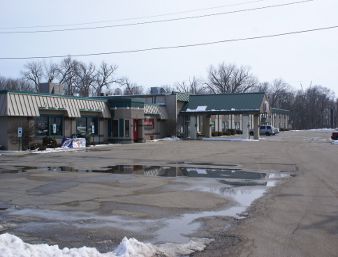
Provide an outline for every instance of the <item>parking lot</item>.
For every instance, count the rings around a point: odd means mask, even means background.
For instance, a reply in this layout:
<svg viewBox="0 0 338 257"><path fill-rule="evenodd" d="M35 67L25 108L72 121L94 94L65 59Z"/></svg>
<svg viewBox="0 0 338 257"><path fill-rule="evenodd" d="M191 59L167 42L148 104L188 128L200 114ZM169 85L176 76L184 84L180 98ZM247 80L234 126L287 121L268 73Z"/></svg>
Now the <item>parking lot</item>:
<svg viewBox="0 0 338 257"><path fill-rule="evenodd" d="M92 246L105 253L117 246L124 236L136 238L140 241L158 244L170 242L178 244L187 242L192 238L208 238L215 239L201 252L195 252L197 256L333 256L338 252L337 241L338 226L337 211L338 205L337 146L329 143L330 132L308 131L291 131L268 137L264 137L258 142L192 141L163 141L140 144L99 146L80 151L49 153L1 153L0 160L0 230L17 235L26 242L56 244L62 247Z"/></svg>

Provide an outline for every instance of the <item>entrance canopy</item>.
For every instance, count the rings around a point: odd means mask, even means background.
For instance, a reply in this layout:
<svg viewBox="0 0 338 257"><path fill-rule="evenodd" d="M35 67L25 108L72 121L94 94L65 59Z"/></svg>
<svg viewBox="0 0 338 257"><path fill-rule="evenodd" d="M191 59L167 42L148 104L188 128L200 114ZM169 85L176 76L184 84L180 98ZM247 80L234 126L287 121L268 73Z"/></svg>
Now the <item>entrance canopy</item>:
<svg viewBox="0 0 338 257"><path fill-rule="evenodd" d="M249 114L270 113L269 103L264 93L236 93L234 94L229 94L207 95L191 95L188 103L180 113L188 115L191 114Z"/></svg>

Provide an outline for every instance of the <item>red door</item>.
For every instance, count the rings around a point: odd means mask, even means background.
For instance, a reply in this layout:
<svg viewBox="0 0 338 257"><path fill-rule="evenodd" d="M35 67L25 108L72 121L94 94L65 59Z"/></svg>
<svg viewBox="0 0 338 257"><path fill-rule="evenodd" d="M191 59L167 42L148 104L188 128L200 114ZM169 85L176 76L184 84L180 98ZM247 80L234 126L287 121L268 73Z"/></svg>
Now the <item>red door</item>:
<svg viewBox="0 0 338 257"><path fill-rule="evenodd" d="M139 137L138 139L138 120L134 119L133 122L133 134L134 142L138 141Z"/></svg>

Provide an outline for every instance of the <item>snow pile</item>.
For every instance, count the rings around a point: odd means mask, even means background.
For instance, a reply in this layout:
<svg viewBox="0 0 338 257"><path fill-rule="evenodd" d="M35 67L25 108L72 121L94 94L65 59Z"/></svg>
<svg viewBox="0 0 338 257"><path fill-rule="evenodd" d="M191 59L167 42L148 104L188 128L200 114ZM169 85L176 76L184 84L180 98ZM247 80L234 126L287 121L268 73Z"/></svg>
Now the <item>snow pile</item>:
<svg viewBox="0 0 338 257"><path fill-rule="evenodd" d="M135 239L134 238L128 239L125 237L120 244L116 249L115 251L114 251L116 255L112 255L112 256L125 257L132 257L137 256L141 257L154 256L158 251L158 249L154 246L150 244L142 243Z"/></svg>
<svg viewBox="0 0 338 257"><path fill-rule="evenodd" d="M333 139L332 144L337 145L338 145L338 140L334 140Z"/></svg>
<svg viewBox="0 0 338 257"><path fill-rule="evenodd" d="M84 247L77 249L73 248L69 249L69 248L60 249L57 245L51 246L45 244L33 245L25 243L19 238L15 236L7 233L0 235L0 256L3 257L56 257L117 257L113 253L107 254L100 254L96 249L92 248Z"/></svg>
<svg viewBox="0 0 338 257"><path fill-rule="evenodd" d="M38 151L32 151L32 153L40 153L38 154L45 153L51 153L66 152L70 152L84 150L84 148L80 149L82 148L65 148L59 147L57 148L46 148L46 150L40 151L36 150Z"/></svg>
<svg viewBox="0 0 338 257"><path fill-rule="evenodd" d="M336 129L328 128L323 128L319 129L311 129L308 131L321 132L331 132L335 130Z"/></svg>
<svg viewBox="0 0 338 257"><path fill-rule="evenodd" d="M202 140L207 141L221 141L238 142L258 142L259 140L250 139L244 138L235 138L219 137L213 137L209 138L202 138Z"/></svg>
<svg viewBox="0 0 338 257"><path fill-rule="evenodd" d="M175 136L171 136L173 137L169 137L158 139L158 141L180 141L181 139Z"/></svg>
<svg viewBox="0 0 338 257"><path fill-rule="evenodd" d="M190 254L196 251L201 251L205 249L206 245L213 241L210 239L195 239L185 244L174 244L170 243L157 246L147 243L143 243L133 238L129 239L125 237L120 244L114 251L106 253L100 253L94 248L85 247L77 248L66 248L60 249L58 245L51 246L46 244L40 244L34 245L23 242L20 238L10 234L6 233L1 235L0 236L0 257L79 257L140 257L163 256L172 257Z"/></svg>

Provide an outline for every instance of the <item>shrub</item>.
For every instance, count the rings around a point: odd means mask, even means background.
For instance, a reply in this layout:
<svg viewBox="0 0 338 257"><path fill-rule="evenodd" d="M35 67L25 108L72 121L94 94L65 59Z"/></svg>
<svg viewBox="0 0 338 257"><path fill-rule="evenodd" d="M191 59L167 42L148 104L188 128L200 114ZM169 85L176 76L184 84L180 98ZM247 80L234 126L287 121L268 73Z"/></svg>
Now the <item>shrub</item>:
<svg viewBox="0 0 338 257"><path fill-rule="evenodd" d="M222 136L223 134L223 132L212 132L212 136Z"/></svg>
<svg viewBox="0 0 338 257"><path fill-rule="evenodd" d="M230 133L229 129L225 130L223 133L223 135L230 136L231 135L231 131Z"/></svg>
<svg viewBox="0 0 338 257"><path fill-rule="evenodd" d="M234 129L227 129L226 133L229 135L235 135L236 134L236 130Z"/></svg>
<svg viewBox="0 0 338 257"><path fill-rule="evenodd" d="M31 150L36 150L40 149L40 148L42 145L38 143L34 143L30 145L29 148Z"/></svg>
<svg viewBox="0 0 338 257"><path fill-rule="evenodd" d="M44 137L43 139L42 146L44 146L46 148L55 148L57 147L57 143L55 139L50 137Z"/></svg>

